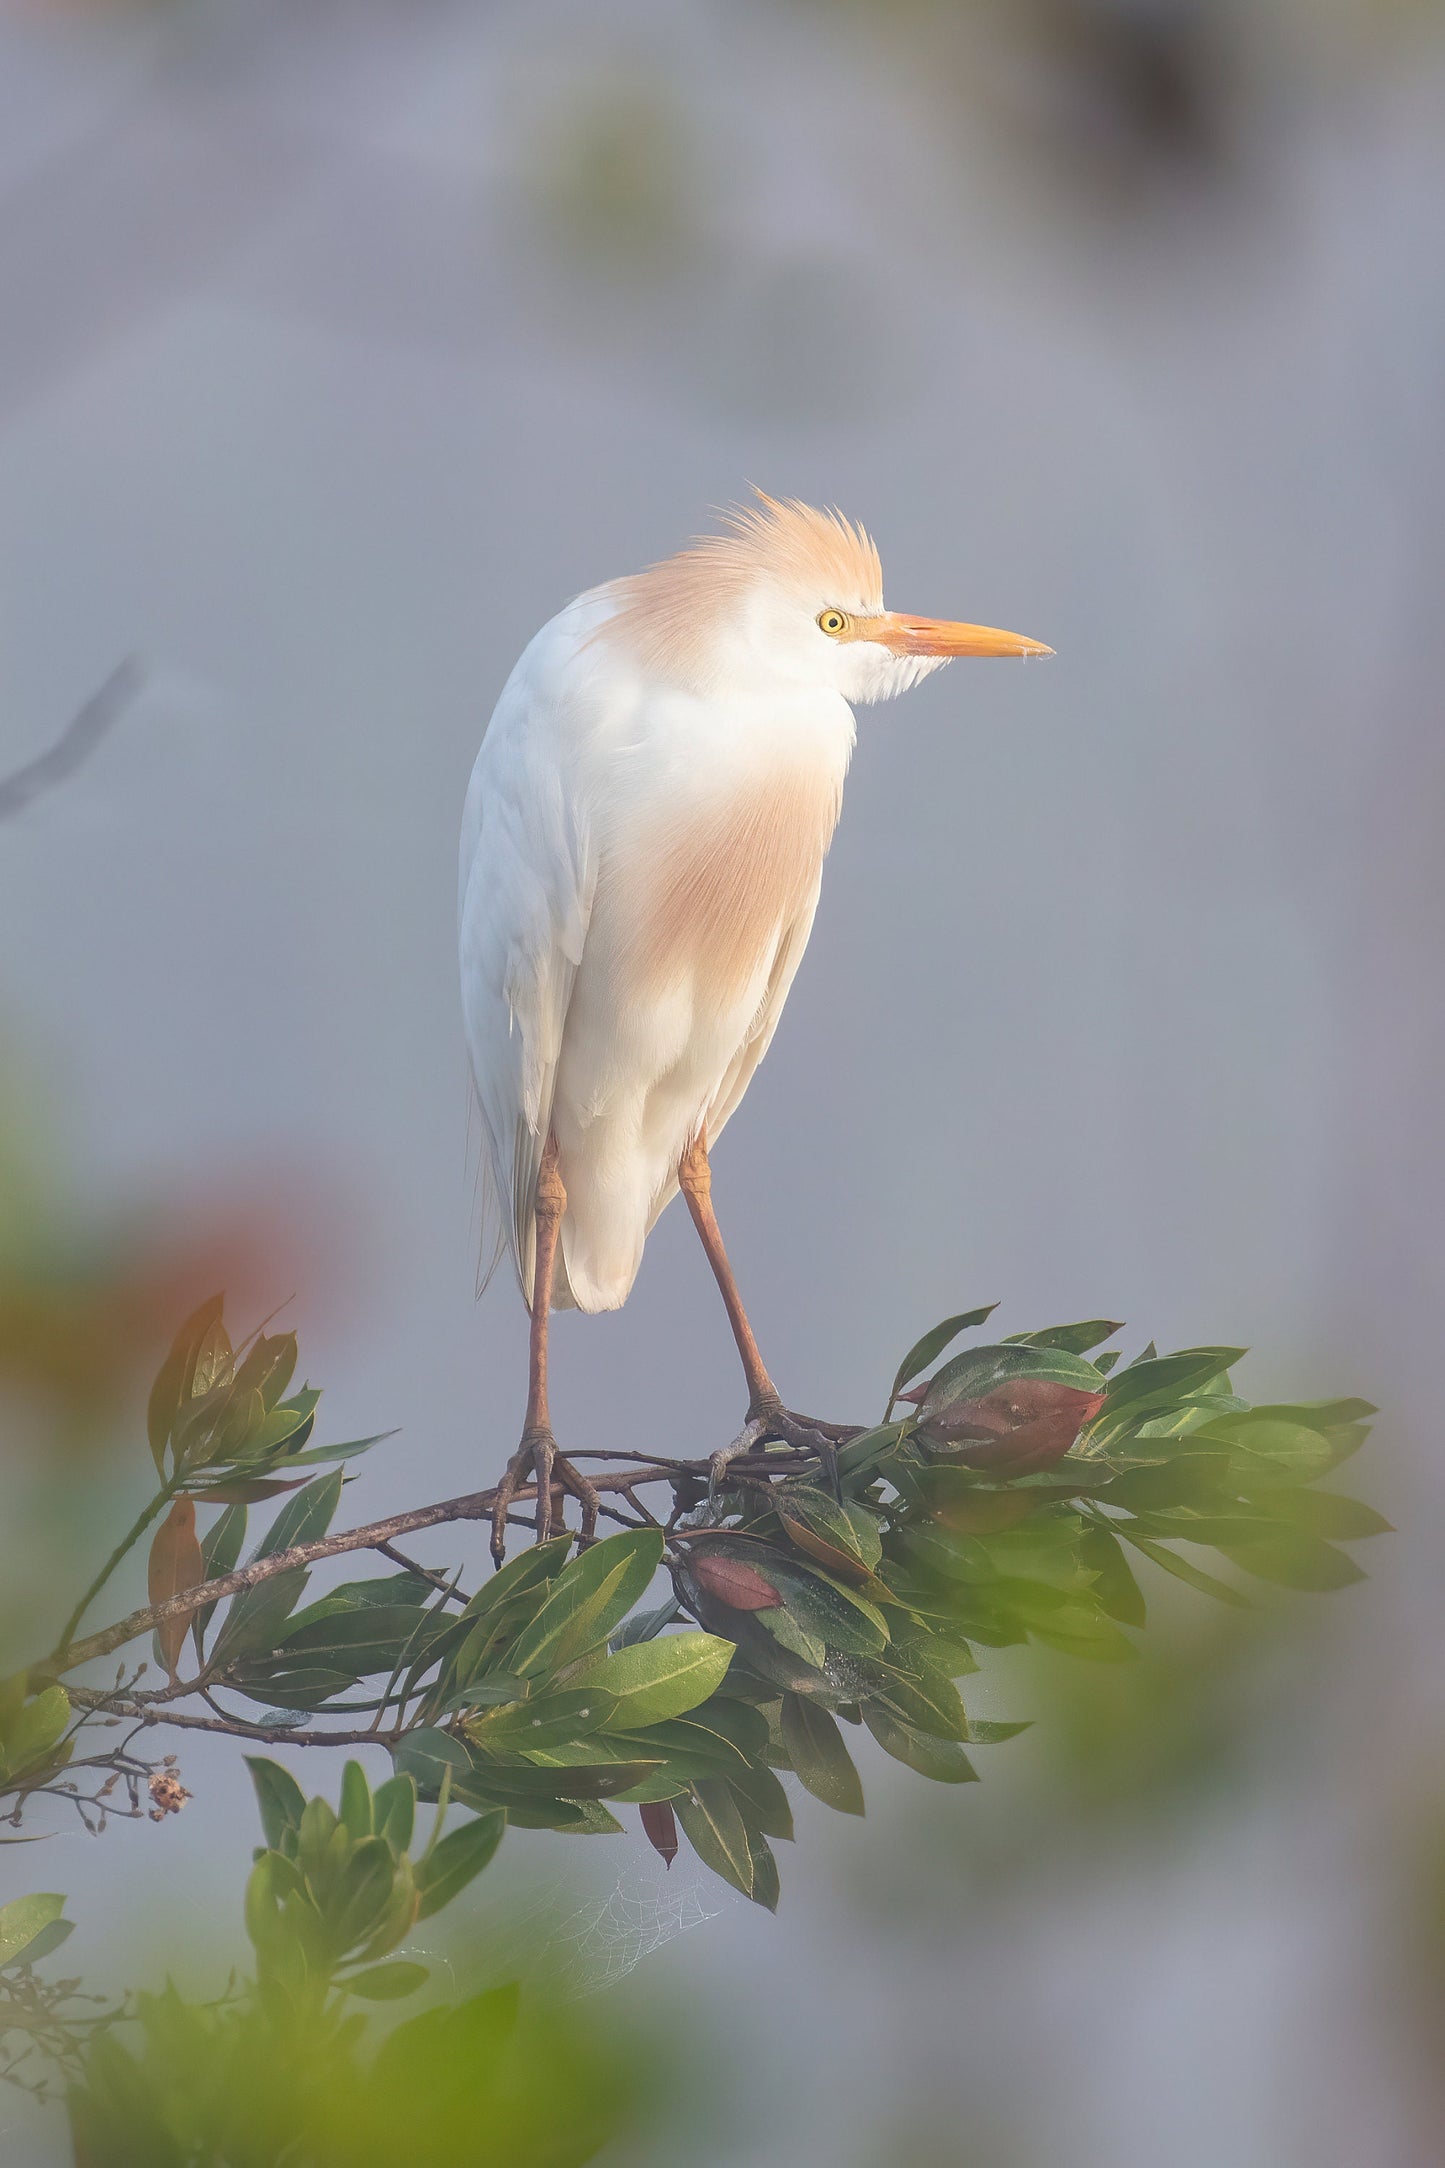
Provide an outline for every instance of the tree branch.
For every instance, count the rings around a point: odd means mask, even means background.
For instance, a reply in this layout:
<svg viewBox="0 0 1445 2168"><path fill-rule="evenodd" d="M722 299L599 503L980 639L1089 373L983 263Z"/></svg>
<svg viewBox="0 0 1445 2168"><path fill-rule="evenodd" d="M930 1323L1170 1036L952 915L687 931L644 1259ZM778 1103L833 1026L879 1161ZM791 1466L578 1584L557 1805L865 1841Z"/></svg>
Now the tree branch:
<svg viewBox="0 0 1445 2168"><path fill-rule="evenodd" d="M496 1498L496 1486L383 1518L349 1531L328 1535L274 1554L172 1596L161 1603L138 1608L110 1626L57 1649L31 1669L36 1676L58 1677L110 1652L172 1619L187 1617L202 1606L233 1596L277 1575L357 1550L379 1550L401 1537L426 1528L489 1518ZM677 1461L660 1467L634 1465L595 1479L599 1490L629 1494L636 1485L706 1475L706 1462ZM535 1496L535 1485L515 1493L514 1504Z"/></svg>

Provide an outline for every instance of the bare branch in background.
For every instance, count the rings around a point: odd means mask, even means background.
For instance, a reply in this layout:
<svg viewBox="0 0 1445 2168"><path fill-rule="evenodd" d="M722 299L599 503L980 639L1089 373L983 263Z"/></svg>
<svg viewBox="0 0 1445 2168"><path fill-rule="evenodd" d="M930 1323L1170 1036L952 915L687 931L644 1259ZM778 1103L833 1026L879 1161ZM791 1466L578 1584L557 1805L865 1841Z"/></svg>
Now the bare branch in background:
<svg viewBox="0 0 1445 2168"><path fill-rule="evenodd" d="M140 692L145 682L145 671L137 658L131 657L122 662L76 714L56 744L33 761L0 782L0 819L15 817L42 795L64 784L92 754Z"/></svg>

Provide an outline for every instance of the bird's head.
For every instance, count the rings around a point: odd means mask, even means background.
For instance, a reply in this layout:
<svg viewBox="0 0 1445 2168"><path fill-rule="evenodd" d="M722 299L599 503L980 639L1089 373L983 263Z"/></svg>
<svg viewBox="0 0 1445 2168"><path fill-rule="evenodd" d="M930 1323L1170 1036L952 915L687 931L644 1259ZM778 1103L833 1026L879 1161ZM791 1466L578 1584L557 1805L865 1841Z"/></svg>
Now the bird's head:
<svg viewBox="0 0 1445 2168"><path fill-rule="evenodd" d="M650 674L702 694L762 693L781 688L836 691L852 704L891 698L954 657L1045 656L1053 651L1033 639L988 627L884 610L879 555L868 534L839 514L757 493L757 504L725 513L723 529L635 577L616 581L609 592L617 606L604 634L628 647Z"/></svg>

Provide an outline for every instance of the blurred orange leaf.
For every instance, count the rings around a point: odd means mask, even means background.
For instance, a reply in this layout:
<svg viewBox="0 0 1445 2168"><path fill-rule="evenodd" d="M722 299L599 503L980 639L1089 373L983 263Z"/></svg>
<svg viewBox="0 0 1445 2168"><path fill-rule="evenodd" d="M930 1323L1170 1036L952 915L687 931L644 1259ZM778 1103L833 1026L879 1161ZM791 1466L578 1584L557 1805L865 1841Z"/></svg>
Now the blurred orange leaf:
<svg viewBox="0 0 1445 2168"><path fill-rule="evenodd" d="M159 1604L202 1583L206 1576L201 1546L196 1533L196 1511L193 1499L183 1496L176 1499L152 1541L148 1567L148 1593L151 1604ZM181 1613L161 1623L156 1632L172 1684L176 1681L178 1660L189 1625L189 1613Z"/></svg>

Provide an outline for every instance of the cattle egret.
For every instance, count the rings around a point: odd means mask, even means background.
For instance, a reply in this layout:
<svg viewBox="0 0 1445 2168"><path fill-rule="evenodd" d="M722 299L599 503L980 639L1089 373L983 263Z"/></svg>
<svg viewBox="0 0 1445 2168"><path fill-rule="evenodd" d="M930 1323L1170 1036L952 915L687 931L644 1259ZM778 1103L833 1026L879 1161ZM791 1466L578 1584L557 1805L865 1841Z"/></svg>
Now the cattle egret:
<svg viewBox="0 0 1445 2168"><path fill-rule="evenodd" d="M721 1293L747 1380L749 1444L770 1437L828 1452L827 1430L785 1410L754 1339L712 1209L709 1153L767 1051L810 933L855 735L853 706L897 695L955 656L1049 655L1041 643L996 629L884 611L879 556L869 536L838 513L763 496L671 559L579 595L535 635L507 680L483 740L467 793L460 853L460 958L464 1018L489 1178L530 1320L529 1391L522 1437L497 1493L491 1547L500 1560L509 1505L534 1482L539 1541L553 1526L553 1481L580 1501L584 1537L595 1531L598 1493L556 1448L546 1396L549 1310L615 1310L629 1296L651 1226L681 1188Z"/></svg>

